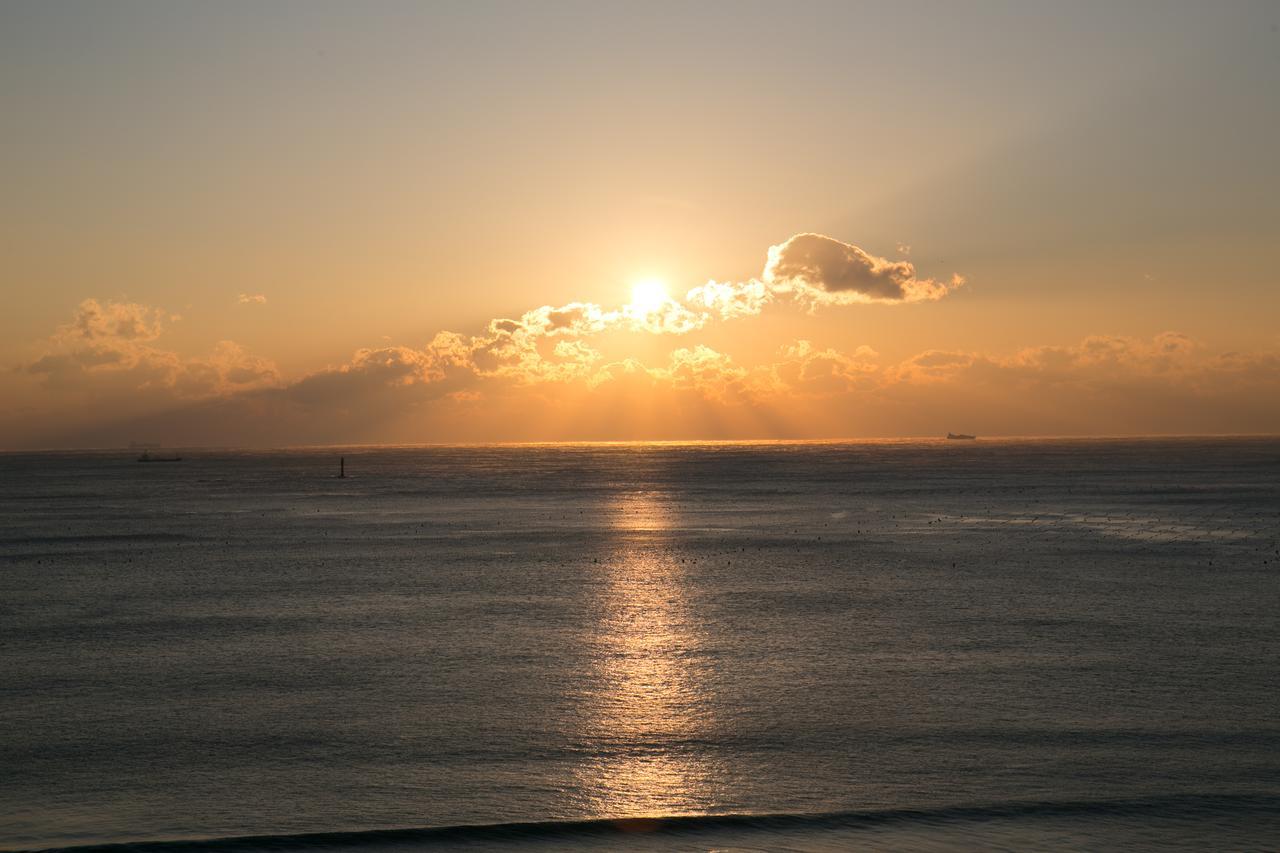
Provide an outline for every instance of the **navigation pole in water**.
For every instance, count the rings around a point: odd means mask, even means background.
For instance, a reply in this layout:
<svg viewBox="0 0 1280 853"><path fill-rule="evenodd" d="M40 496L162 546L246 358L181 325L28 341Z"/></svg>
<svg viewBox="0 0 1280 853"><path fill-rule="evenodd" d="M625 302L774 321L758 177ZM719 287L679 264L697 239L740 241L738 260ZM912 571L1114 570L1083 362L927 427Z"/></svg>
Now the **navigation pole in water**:
<svg viewBox="0 0 1280 853"><path fill-rule="evenodd" d="M339 478L345 478L345 457L340 457L340 471Z"/></svg>

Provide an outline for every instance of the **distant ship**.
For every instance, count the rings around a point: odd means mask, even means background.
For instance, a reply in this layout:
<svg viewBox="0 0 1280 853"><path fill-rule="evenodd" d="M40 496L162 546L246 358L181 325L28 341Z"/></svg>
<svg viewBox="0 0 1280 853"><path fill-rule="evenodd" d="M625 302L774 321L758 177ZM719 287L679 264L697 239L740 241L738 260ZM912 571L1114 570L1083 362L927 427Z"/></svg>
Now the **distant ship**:
<svg viewBox="0 0 1280 853"><path fill-rule="evenodd" d="M144 451L141 456L138 457L138 462L178 462L182 461L182 457L177 455L169 457L152 456L149 452Z"/></svg>
<svg viewBox="0 0 1280 853"><path fill-rule="evenodd" d="M946 437L949 440L975 440L977 436L966 434L957 434L949 432Z"/></svg>

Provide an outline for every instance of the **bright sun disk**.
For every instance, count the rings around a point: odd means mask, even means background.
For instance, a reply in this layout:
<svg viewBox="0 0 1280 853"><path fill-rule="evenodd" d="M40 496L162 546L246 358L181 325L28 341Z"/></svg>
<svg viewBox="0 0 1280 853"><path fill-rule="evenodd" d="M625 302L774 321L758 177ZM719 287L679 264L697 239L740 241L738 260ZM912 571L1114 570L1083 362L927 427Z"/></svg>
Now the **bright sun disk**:
<svg viewBox="0 0 1280 853"><path fill-rule="evenodd" d="M635 283L632 288L631 306L641 313L651 313L661 308L669 299L665 283L658 279L647 279Z"/></svg>

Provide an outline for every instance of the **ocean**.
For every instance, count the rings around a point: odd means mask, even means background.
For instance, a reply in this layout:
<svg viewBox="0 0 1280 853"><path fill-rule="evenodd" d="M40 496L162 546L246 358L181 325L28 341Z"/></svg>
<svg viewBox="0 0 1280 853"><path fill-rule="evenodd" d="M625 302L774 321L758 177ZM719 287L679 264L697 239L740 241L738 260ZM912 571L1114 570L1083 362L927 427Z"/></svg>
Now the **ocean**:
<svg viewBox="0 0 1280 853"><path fill-rule="evenodd" d="M91 848L144 853L268 850L925 850L1280 850L1280 438L497 446L180 451L182 462L139 464L136 451L0 454L0 850Z"/></svg>

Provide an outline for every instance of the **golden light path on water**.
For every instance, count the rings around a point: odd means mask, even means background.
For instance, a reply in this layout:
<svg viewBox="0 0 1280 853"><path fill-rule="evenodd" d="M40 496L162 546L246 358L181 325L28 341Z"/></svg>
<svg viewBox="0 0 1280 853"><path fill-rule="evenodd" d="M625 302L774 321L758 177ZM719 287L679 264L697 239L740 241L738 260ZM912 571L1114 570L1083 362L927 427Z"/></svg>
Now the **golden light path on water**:
<svg viewBox="0 0 1280 853"><path fill-rule="evenodd" d="M687 572L693 568L670 547L668 532L675 520L662 494L634 493L620 497L609 509L618 539L617 550L601 567L599 616L591 642L596 681L589 694L585 738L600 747L597 758L584 767L581 782L591 814L607 817L701 813L714 809L718 774L700 746L713 721L710 702L699 676L704 634L688 599Z"/></svg>

